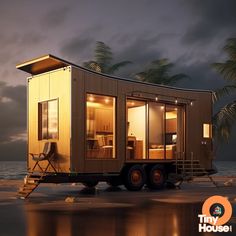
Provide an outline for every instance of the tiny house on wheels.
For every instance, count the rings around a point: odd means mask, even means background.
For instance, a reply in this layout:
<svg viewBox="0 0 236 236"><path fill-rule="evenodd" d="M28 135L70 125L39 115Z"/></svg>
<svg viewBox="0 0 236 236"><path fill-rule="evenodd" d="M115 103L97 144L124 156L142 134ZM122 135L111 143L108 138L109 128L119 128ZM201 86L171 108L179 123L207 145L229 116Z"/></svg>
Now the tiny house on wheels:
<svg viewBox="0 0 236 236"><path fill-rule="evenodd" d="M48 182L54 183L69 182L81 182L88 186L94 186L100 181L105 181L114 186L122 184L129 190L140 190L145 183L150 189L161 188L173 173L180 175L194 175L209 174L213 172L212 161L212 127L211 123L212 111L212 92L177 88L135 81L116 77L91 71L51 55L47 55L16 65L17 68L31 74L28 80L28 151L27 164L29 173L25 179L25 184L21 191L22 195L27 196L39 183Z"/></svg>

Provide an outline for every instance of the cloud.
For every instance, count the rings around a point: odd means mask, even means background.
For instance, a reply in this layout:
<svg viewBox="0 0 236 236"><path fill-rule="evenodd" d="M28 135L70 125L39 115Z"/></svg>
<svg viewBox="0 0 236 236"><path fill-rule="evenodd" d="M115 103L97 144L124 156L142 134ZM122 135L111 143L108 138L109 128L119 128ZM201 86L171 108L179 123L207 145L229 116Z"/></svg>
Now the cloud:
<svg viewBox="0 0 236 236"><path fill-rule="evenodd" d="M107 44L111 47L113 54L113 59L115 63L126 60L130 61L133 63L121 68L116 74L120 76L127 77L132 77L136 73L140 72L140 70L144 69L150 62L156 59L160 58L164 56L163 52L160 48L159 41L160 38L159 35L153 35L146 32L144 34L140 34L135 36L130 34L122 35L114 35L111 40L112 44Z"/></svg>
<svg viewBox="0 0 236 236"><path fill-rule="evenodd" d="M25 155L24 147L26 143L25 137L26 131L26 87L21 85L15 86L10 86L0 81L0 108L1 112L0 121L1 126L0 139L0 153L2 153L0 159L1 160L6 158L6 156L12 159L18 159Z"/></svg>
<svg viewBox="0 0 236 236"><path fill-rule="evenodd" d="M61 27L62 25L66 20L70 12L70 7L68 6L59 6L56 8L54 8L45 14L41 23L42 23L42 26L48 28Z"/></svg>
<svg viewBox="0 0 236 236"><path fill-rule="evenodd" d="M89 51L91 52L92 47L95 47L95 41L93 38L87 37L83 37L80 36L69 39L62 47L61 50L62 55L63 55L68 58L71 58L76 60L76 63L81 60L85 59L87 56Z"/></svg>
<svg viewBox="0 0 236 236"><path fill-rule="evenodd" d="M0 161L19 161L26 160L27 146L27 144L25 140L17 140L15 141L9 142L1 144L0 145L0 151L1 155L0 157Z"/></svg>
<svg viewBox="0 0 236 236"><path fill-rule="evenodd" d="M197 43L202 44L206 43L208 44L215 41L219 40L219 37L224 38L228 38L236 35L235 24L236 26L236 13L235 15L236 1L234 0L229 0L225 1L219 0L213 0L215 1L209 0L201 1L195 0L191 1L185 0L185 4L189 5L189 10L192 14L192 18L187 30L183 38L183 43L189 43L187 44Z"/></svg>

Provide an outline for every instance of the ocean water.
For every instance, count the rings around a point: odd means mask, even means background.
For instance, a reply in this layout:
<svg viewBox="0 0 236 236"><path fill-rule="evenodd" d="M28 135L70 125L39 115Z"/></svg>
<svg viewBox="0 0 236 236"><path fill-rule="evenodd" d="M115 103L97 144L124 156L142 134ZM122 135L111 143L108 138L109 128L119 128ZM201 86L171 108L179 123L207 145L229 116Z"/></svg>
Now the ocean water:
<svg viewBox="0 0 236 236"><path fill-rule="evenodd" d="M24 161L0 161L0 179L23 179L27 172L27 163Z"/></svg>
<svg viewBox="0 0 236 236"><path fill-rule="evenodd" d="M0 179L23 179L24 177L27 173L27 165L25 161L0 161ZM218 172L216 175L219 176L236 176L236 161L216 161L218 162L214 162L214 163L217 168Z"/></svg>

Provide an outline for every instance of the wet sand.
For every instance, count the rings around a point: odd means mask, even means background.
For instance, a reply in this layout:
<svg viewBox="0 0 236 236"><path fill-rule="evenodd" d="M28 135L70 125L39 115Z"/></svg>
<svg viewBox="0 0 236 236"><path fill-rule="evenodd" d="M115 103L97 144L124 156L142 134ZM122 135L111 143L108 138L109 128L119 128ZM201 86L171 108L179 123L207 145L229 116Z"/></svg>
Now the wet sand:
<svg viewBox="0 0 236 236"><path fill-rule="evenodd" d="M94 189L86 189L80 184L41 184L35 192L26 200L21 200L16 198L16 191L23 181L9 180L0 180L0 210L1 208L0 222L1 228L0 235L22 235L33 236L42 235L46 236L61 235L65 236L80 235L89 235L104 236L106 235L129 236L133 235L142 236L146 235L169 236L205 235L198 232L198 219L197 215L201 213L202 204L207 197L214 195L226 196L232 204L234 212L230 222L233 226L234 233L217 233L217 235L235 235L236 229L236 177L213 177L219 186L218 188L206 179L202 179L197 181L182 184L180 189L165 189L157 191L150 191L144 188L141 192L130 192L122 188L111 188L105 183L101 183ZM212 233L207 233L207 235L215 235Z"/></svg>

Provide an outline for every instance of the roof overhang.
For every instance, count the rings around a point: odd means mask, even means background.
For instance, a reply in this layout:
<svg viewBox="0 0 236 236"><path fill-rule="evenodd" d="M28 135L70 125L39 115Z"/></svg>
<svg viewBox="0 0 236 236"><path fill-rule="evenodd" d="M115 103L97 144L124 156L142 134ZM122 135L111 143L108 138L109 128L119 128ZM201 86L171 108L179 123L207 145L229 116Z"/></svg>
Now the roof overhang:
<svg viewBox="0 0 236 236"><path fill-rule="evenodd" d="M72 64L54 56L49 54L32 60L21 63L17 65L16 64L16 68L31 74L34 75L46 72L57 69L65 67Z"/></svg>

